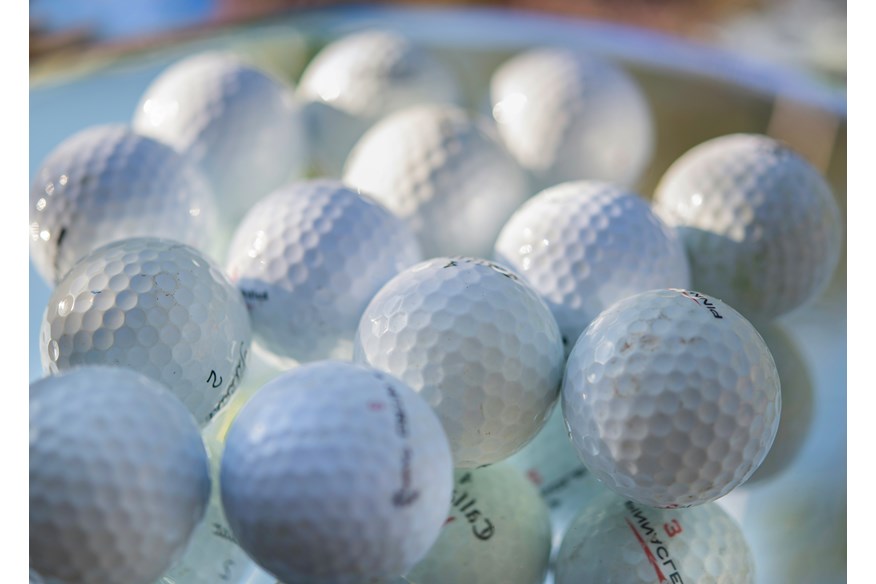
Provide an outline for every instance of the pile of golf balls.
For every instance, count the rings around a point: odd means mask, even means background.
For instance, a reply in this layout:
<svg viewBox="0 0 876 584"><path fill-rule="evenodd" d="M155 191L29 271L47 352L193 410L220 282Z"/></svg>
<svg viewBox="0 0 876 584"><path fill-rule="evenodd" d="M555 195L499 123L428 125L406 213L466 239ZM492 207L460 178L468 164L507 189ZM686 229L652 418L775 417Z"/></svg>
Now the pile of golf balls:
<svg viewBox="0 0 876 584"><path fill-rule="evenodd" d="M449 67L426 50L400 34L381 30L368 30L345 36L323 48L311 61L302 74L297 93L308 109L314 162L326 176L341 177L344 162L355 143L370 126L391 113L425 102L434 103L461 104L461 90L454 74Z"/></svg>
<svg viewBox="0 0 876 584"><path fill-rule="evenodd" d="M743 532L713 501L745 482L766 459L779 427L783 400L779 373L801 387L777 453L759 479L772 480L795 454L811 414L793 346L765 323L816 298L831 279L841 251L841 218L827 182L801 157L767 136L737 135L716 138L684 154L663 176L652 204L631 189L652 160L655 130L647 100L634 79L615 64L570 50L534 49L509 56L479 93L491 96L493 118L476 114L453 67L399 33L371 30L344 36L315 55L296 86L227 51L188 56L160 73L134 107L133 124L90 127L66 139L44 160L30 190L31 261L53 289L38 338L45 377L30 387L30 581L69 584L391 584L541 584L547 575L558 583L753 582L754 566ZM746 317L756 322L788 363L778 369L766 342ZM268 363L255 375L246 368L254 355Z"/></svg>

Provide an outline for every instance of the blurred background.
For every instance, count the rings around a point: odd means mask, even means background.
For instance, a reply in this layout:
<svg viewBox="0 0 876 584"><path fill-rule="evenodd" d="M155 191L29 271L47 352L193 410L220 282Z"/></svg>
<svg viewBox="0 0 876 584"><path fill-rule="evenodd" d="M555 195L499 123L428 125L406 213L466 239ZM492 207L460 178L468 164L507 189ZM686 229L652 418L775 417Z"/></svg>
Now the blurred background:
<svg viewBox="0 0 876 584"><path fill-rule="evenodd" d="M513 8L629 24L655 29L745 53L806 72L828 84L844 88L846 80L846 2L841 0L453 0L397 0L376 4ZM364 3L341 0L130 0L123 2L108 0L30 0L30 56L32 65L46 63L52 57L55 67L94 49L125 52L163 44L177 38L186 38L208 33L213 29L263 19L297 10L358 5Z"/></svg>

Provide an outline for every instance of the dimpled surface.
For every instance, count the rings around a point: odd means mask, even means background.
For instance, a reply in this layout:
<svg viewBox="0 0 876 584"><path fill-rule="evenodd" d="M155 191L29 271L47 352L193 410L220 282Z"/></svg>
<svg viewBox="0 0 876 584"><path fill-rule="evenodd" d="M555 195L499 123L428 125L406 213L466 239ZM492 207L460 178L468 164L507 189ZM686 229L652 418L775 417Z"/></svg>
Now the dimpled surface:
<svg viewBox="0 0 876 584"><path fill-rule="evenodd" d="M147 88L135 112L133 123L135 129L172 145L202 167L216 194L225 227L233 227L253 204L291 176L299 174L305 166L304 125L300 112L291 97L291 89L230 53L208 52L189 57L169 67Z"/></svg>
<svg viewBox="0 0 876 584"><path fill-rule="evenodd" d="M399 274L376 295L362 316L356 336L354 359L392 373L420 393L436 411L450 440L456 468L469 468L497 462L517 451L538 432L551 412L562 375L563 351L558 328L548 308L532 289L507 269L478 258L444 258L429 259Z"/></svg>
<svg viewBox="0 0 876 584"><path fill-rule="evenodd" d="M597 57L560 49L535 49L520 54L503 64L493 75L490 89L494 116L505 144L521 165L533 173L542 187L577 179L597 179L627 185L635 183L649 163L654 145L653 121L647 101L633 79L621 69Z"/></svg>
<svg viewBox="0 0 876 584"><path fill-rule="evenodd" d="M227 267L231 280L242 292L252 319L254 331L262 347L278 355L304 361L326 358L351 359L355 331L362 313L374 294L397 273L422 259L416 238L404 222L378 204L335 181L318 180L290 185L268 196L249 212L232 240Z"/></svg>
<svg viewBox="0 0 876 584"><path fill-rule="evenodd" d="M663 176L655 193L655 211L669 224L677 227L689 253L694 288L720 297L751 319L767 320L787 312L818 296L829 281L838 261L842 243L839 211L829 186L819 172L801 157L783 145L765 136L737 134L713 139L694 148L677 160Z"/></svg>
<svg viewBox="0 0 876 584"><path fill-rule="evenodd" d="M517 470L503 463L479 469L456 471L451 510L437 541L423 560L406 575L405 581L414 584L444 584L450 582L457 584L542 584L547 570L550 551L550 523L547 509L538 492Z"/></svg>
<svg viewBox="0 0 876 584"><path fill-rule="evenodd" d="M130 370L102 367L84 367L32 383L30 391L30 501L30 565L48 580L55 578L68 584L86 583L133 584L150 582L181 555L192 532L204 514L211 487L206 453L193 417L179 401L157 382Z"/></svg>
<svg viewBox="0 0 876 584"><path fill-rule="evenodd" d="M115 242L96 250L78 262L53 291L45 313L40 333L41 362L46 373L53 373L83 364L104 364L131 368L164 383L192 412L199 424L204 424L216 414L238 387L245 368L251 337L249 317L239 292L218 267L193 248L173 241L153 238L135 238Z"/></svg>
<svg viewBox="0 0 876 584"><path fill-rule="evenodd" d="M104 125L91 127L71 136L55 148L42 163L30 191L30 244L31 258L42 277L51 285L56 284L78 259L100 246L123 238L148 235L175 239L209 252L212 243L216 209L213 195L201 172L171 148L146 136L139 135L123 125Z"/></svg>
<svg viewBox="0 0 876 584"><path fill-rule="evenodd" d="M652 509L608 494L593 501L573 522L564 539L557 561L555 584L577 584L596 581L602 584L656 584L666 582L687 582L699 584L752 584L756 575L750 548L736 522L714 502L689 509Z"/></svg>
<svg viewBox="0 0 876 584"><path fill-rule="evenodd" d="M652 290L620 301L598 316L579 339L568 360L563 385L562 409L575 447L588 469L610 488L628 498L653 507L685 507L715 500L746 480L763 461L776 435L781 403L780 384L774 361L760 335L741 315L719 300L684 290Z"/></svg>
<svg viewBox="0 0 876 584"><path fill-rule="evenodd" d="M502 226L529 194L525 177L519 167L495 139L486 119L472 118L463 110L449 106L425 105L403 110L385 118L370 129L354 147L345 167L344 181L370 194L392 211L407 221L419 239L425 257L456 255L489 256L494 242Z"/></svg>
<svg viewBox="0 0 876 584"><path fill-rule="evenodd" d="M618 300L643 291L657 288L689 286L689 268L683 245L675 233L653 214L647 203L635 194L605 183L582 181L562 184L543 191L525 203L505 225L495 245L494 257L524 276L550 307L560 328L567 354L585 327L603 310Z"/></svg>
<svg viewBox="0 0 876 584"><path fill-rule="evenodd" d="M433 411L418 395L398 380L379 371L348 363L327 361L298 367L269 382L249 401L231 425L221 465L221 495L228 521L240 544L252 558L286 584L326 582L360 584L401 575L422 558L438 536L448 513L452 484L452 463L446 437Z"/></svg>
<svg viewBox="0 0 876 584"><path fill-rule="evenodd" d="M369 126L386 115L404 108L425 102L458 104L461 100L461 92L457 81L449 69L427 51L404 37L389 31L370 30L346 36L324 47L313 59L303 73L298 88L298 93L302 98L327 106L313 110L319 114L311 121L316 124L314 135L316 154L327 171L340 172L343 163L355 142Z"/></svg>

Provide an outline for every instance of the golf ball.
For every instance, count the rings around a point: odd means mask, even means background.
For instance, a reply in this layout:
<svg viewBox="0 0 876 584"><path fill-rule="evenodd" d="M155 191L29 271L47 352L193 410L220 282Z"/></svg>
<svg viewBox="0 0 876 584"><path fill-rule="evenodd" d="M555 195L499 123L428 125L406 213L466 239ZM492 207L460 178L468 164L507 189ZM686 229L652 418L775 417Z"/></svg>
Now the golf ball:
<svg viewBox="0 0 876 584"><path fill-rule="evenodd" d="M572 440L585 466L604 484L620 494L642 504L660 508L686 507L716 500L746 480L764 460L777 432L781 403L780 382L772 356L755 328L727 304L697 292L674 289L648 291L618 302L599 315L580 337L568 359L562 390L563 411Z"/></svg>
<svg viewBox="0 0 876 584"><path fill-rule="evenodd" d="M167 145L137 133L122 125L103 125L87 128L66 139L44 159L30 190L30 254L37 271L51 285L55 285L80 258L100 246L124 238L149 235L179 240L209 253L212 249L216 216L215 200L210 188L200 171Z"/></svg>
<svg viewBox="0 0 876 584"><path fill-rule="evenodd" d="M316 159L322 171L332 176L339 176L344 162L354 144L371 125L390 113L422 103L439 103L460 104L461 94L458 82L447 66L424 49L400 34L382 30L367 30L345 36L325 46L312 60L302 74L298 87L298 95L307 102Z"/></svg>
<svg viewBox="0 0 876 584"><path fill-rule="evenodd" d="M78 262L59 283L50 296L40 331L41 360L45 373L53 373L83 364L104 364L131 368L163 383L191 410L199 424L204 425L226 404L239 385L244 372L251 339L249 316L240 293L217 266L193 248L174 241L151 238L136 238L117 241L97 249Z"/></svg>
<svg viewBox="0 0 876 584"><path fill-rule="evenodd" d="M486 119L474 118L460 108L438 105L425 105L406 109L385 118L372 127L353 148L345 168L343 181L368 193L407 222L418 237L425 257L453 255L489 256L496 238L504 223L529 195L527 181L522 171L493 135L493 130Z"/></svg>
<svg viewBox="0 0 876 584"><path fill-rule="evenodd" d="M221 496L228 522L241 547L266 570L287 584L322 582L357 584L400 576L422 558L439 535L449 509L453 477L450 450L439 420L422 398L393 376L351 363L326 361L302 366L284 374L267 384L244 406L229 429L221 465Z"/></svg>
<svg viewBox="0 0 876 584"><path fill-rule="evenodd" d="M351 359L355 331L362 313L370 300L385 283L399 272L422 259L416 238L404 222L375 202L335 181L317 180L288 185L263 199L249 212L235 234L230 248L227 270L231 280L241 291L251 315L255 335L262 347L275 354L302 362L326 358Z"/></svg>
<svg viewBox="0 0 876 584"><path fill-rule="evenodd" d="M656 190L654 199L655 211L669 224L676 227L689 252L694 287L708 294L719 296L752 320L765 321L786 313L818 296L827 285L838 262L842 242L839 210L829 186L819 172L800 156L773 139L758 135L735 134L710 140L692 149L676 161L663 176Z"/></svg>
<svg viewBox="0 0 876 584"><path fill-rule="evenodd" d="M32 383L30 391L29 450L30 478L30 566L49 580L55 578L68 584L143 584L153 581L183 552L191 534L203 516L211 488L206 451L194 420L184 406L159 383L131 370L102 367L83 367Z"/></svg>
<svg viewBox="0 0 876 584"><path fill-rule="evenodd" d="M558 395L564 356L559 330L549 309L533 290L505 267L480 259L443 257L427 260L397 275L378 292L363 313L356 336L353 359L394 374L415 390L435 409L449 438L456 468L473 468L505 459L529 441L543 426Z"/></svg>
<svg viewBox="0 0 876 584"><path fill-rule="evenodd" d="M500 66L492 77L490 88L494 116L504 143L521 165L533 174L541 188L563 182L584 179L602 180L628 186L636 182L650 162L654 146L654 125L648 103L635 81L622 69L600 58L559 48L538 48L521 53Z"/></svg>
<svg viewBox="0 0 876 584"><path fill-rule="evenodd" d="M608 584L694 583L701 584L753 584L755 572L751 551L738 525L715 502L693 508L671 510L649 508L611 494L594 499L572 523L563 541L557 560L555 575L555 584L579 584L585 582Z"/></svg>
<svg viewBox="0 0 876 584"><path fill-rule="evenodd" d="M504 226L495 245L494 258L520 273L545 301L553 313L560 328L567 355L581 333L601 311L621 299L652 288L689 287L689 267L683 244L673 230L664 224L638 195L615 186L595 181L581 181L561 184L543 191L525 203Z"/></svg>
<svg viewBox="0 0 876 584"><path fill-rule="evenodd" d="M231 53L209 52L189 57L170 66L147 88L138 105L132 122L136 130L172 145L202 168L216 195L224 231L230 231L252 205L291 177L298 176L306 167L305 128L300 109L292 97L292 89L260 70L249 65Z"/></svg>
<svg viewBox="0 0 876 584"><path fill-rule="evenodd" d="M537 490L513 467L501 463L480 469L456 471L450 512L439 537L426 556L405 577L403 581L412 584L534 584L542 584L548 568L551 532L548 511Z"/></svg>

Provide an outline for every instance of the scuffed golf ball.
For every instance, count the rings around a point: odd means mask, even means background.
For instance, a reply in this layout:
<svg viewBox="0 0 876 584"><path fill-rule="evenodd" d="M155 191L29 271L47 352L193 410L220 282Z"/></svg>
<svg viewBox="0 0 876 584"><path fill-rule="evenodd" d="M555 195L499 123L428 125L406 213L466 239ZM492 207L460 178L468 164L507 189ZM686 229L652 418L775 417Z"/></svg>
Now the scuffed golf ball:
<svg viewBox="0 0 876 584"><path fill-rule="evenodd" d="M772 356L756 329L729 305L698 292L672 289L647 291L618 302L599 315L580 337L568 359L562 390L563 411L572 441L586 467L609 488L641 504L664 508L693 506L717 499L745 481L763 461L776 435L781 407L780 381Z"/></svg>

